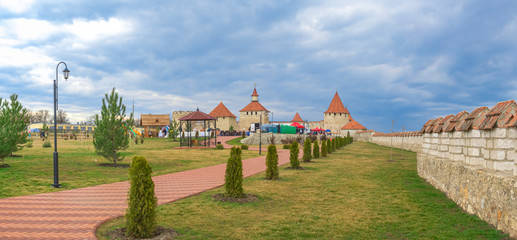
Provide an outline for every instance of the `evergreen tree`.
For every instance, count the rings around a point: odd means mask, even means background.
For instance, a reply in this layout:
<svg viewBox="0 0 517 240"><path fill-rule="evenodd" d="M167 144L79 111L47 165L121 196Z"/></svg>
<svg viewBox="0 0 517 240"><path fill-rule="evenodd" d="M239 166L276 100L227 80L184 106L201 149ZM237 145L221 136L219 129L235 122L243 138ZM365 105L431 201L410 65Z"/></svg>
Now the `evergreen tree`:
<svg viewBox="0 0 517 240"><path fill-rule="evenodd" d="M294 141L291 145L290 150L290 165L292 169L298 169L300 168L299 159L298 161L299 151L299 147L298 142Z"/></svg>
<svg viewBox="0 0 517 240"><path fill-rule="evenodd" d="M130 187L128 197L128 206L125 217L126 223L127 233L129 236L143 238L151 237L155 230L156 226L156 216L157 200L154 189L155 185L151 177L152 169L144 157L136 156L132 159L131 166L129 170L129 175Z"/></svg>
<svg viewBox="0 0 517 240"><path fill-rule="evenodd" d="M322 144L321 149L321 156L323 157L327 157L327 142L326 140L322 140L321 143Z"/></svg>
<svg viewBox="0 0 517 240"><path fill-rule="evenodd" d="M337 142L334 138L331 142L332 152L335 152L336 150L336 144L337 146L336 142Z"/></svg>
<svg viewBox="0 0 517 240"><path fill-rule="evenodd" d="M105 94L105 98L101 99L103 103L100 116L96 114L95 123L96 127L94 133L93 143L95 147L96 153L111 161L115 164L124 158L119 151L127 149L129 145L129 140L130 136L129 132L129 128L133 126L133 114L131 114L129 118L124 121L126 106L122 104L122 98L115 91L114 87L110 95Z"/></svg>
<svg viewBox="0 0 517 240"><path fill-rule="evenodd" d="M319 145L317 140L315 140L313 148L313 158L316 159L320 157L320 152Z"/></svg>
<svg viewBox="0 0 517 240"><path fill-rule="evenodd" d="M304 143L303 156L303 161L306 162L310 162L311 158L312 158L311 153L311 140L310 138L306 138Z"/></svg>
<svg viewBox="0 0 517 240"><path fill-rule="evenodd" d="M331 141L332 141L331 139L327 139L326 143L327 141L327 147L326 145L327 149L327 153L330 153L328 154L332 153L332 145Z"/></svg>
<svg viewBox="0 0 517 240"><path fill-rule="evenodd" d="M229 159L226 167L225 182L226 195L229 197L238 198L243 197L243 189L242 185L243 177L242 170L241 149L237 147L232 147L231 151L231 155Z"/></svg>
<svg viewBox="0 0 517 240"><path fill-rule="evenodd" d="M28 110L24 108L17 99L19 97L15 94L10 95L10 102L7 100L3 101L0 97L0 109L1 107L0 115L0 153L1 165L4 165L4 158L12 154L12 153L22 149L24 144L28 141L27 136L28 136L27 129L30 122L30 116Z"/></svg>
<svg viewBox="0 0 517 240"><path fill-rule="evenodd" d="M279 178L278 163L278 155L277 150L275 145L269 145L266 160L266 167L267 165L266 174L266 179L272 180L276 180Z"/></svg>
<svg viewBox="0 0 517 240"><path fill-rule="evenodd" d="M172 141L176 141L176 137L178 136L179 132L179 124L174 118L173 121L170 122L169 128L169 132L168 137L172 139L174 140Z"/></svg>

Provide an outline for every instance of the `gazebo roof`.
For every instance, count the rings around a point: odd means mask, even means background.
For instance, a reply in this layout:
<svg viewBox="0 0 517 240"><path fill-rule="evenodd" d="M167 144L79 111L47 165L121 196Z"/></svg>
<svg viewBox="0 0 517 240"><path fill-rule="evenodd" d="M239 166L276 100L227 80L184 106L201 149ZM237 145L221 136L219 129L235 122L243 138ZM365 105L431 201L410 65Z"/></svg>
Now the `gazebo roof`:
<svg viewBox="0 0 517 240"><path fill-rule="evenodd" d="M181 121L193 121L210 120L215 120L217 119L207 114L202 112L197 109L197 111L191 113L181 118L178 119Z"/></svg>

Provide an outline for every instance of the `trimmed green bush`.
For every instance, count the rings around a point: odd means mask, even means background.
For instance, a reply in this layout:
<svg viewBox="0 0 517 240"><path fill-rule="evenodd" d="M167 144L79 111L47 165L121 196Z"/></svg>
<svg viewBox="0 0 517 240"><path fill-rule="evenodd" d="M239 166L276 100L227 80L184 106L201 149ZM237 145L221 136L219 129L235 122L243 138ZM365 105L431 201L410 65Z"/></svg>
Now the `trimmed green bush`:
<svg viewBox="0 0 517 240"><path fill-rule="evenodd" d="M337 146L336 142L338 142L334 139L333 138L331 142L332 152L335 152L336 150L336 144Z"/></svg>
<svg viewBox="0 0 517 240"><path fill-rule="evenodd" d="M313 150L313 158L316 159L320 157L320 150L319 145L317 140L314 141Z"/></svg>
<svg viewBox="0 0 517 240"><path fill-rule="evenodd" d="M291 145L290 150L290 165L292 169L299 169L300 167L299 161L298 159L299 151L299 147L298 142L294 141Z"/></svg>
<svg viewBox="0 0 517 240"><path fill-rule="evenodd" d="M277 150L275 145L269 145L267 154L266 159L266 168L267 166L266 173L266 179L271 180L276 180L279 178L278 163L278 155Z"/></svg>
<svg viewBox="0 0 517 240"><path fill-rule="evenodd" d="M146 238L151 237L155 230L156 226L156 217L157 199L154 190L155 186L151 177L152 173L152 169L144 157L136 156L132 160L131 166L129 169L129 177L130 187L128 197L128 208L125 215L126 225L126 234L133 237Z"/></svg>
<svg viewBox="0 0 517 240"><path fill-rule="evenodd" d="M45 148L51 148L52 146L50 142L48 141L44 141L42 147Z"/></svg>
<svg viewBox="0 0 517 240"><path fill-rule="evenodd" d="M248 150L249 148L249 146L244 144L242 146L241 144L241 149L244 150Z"/></svg>
<svg viewBox="0 0 517 240"><path fill-rule="evenodd" d="M224 148L225 147L221 144L217 144L216 147L217 150L223 150Z"/></svg>
<svg viewBox="0 0 517 240"><path fill-rule="evenodd" d="M27 142L26 147L28 148L32 148L33 147L33 143L34 142L31 141Z"/></svg>
<svg viewBox="0 0 517 240"><path fill-rule="evenodd" d="M231 155L229 159L227 164L225 178L225 182L226 196L236 198L240 198L244 196L242 184L243 179L242 168L242 163L241 156L242 150L237 147L232 147L231 151Z"/></svg>
<svg viewBox="0 0 517 240"><path fill-rule="evenodd" d="M283 147L283 149L290 149L291 145L287 144L284 144Z"/></svg>
<svg viewBox="0 0 517 240"><path fill-rule="evenodd" d="M321 145L321 156L323 157L327 157L327 145L326 141L327 142L326 140L322 140L321 143L322 147Z"/></svg>
<svg viewBox="0 0 517 240"><path fill-rule="evenodd" d="M306 138L304 143L303 156L303 161L306 162L310 162L311 158L312 158L311 153L311 140L310 138Z"/></svg>
<svg viewBox="0 0 517 240"><path fill-rule="evenodd" d="M332 149L332 139L329 139L325 142L327 142L327 147L326 145L327 149L327 153L329 154L333 152Z"/></svg>

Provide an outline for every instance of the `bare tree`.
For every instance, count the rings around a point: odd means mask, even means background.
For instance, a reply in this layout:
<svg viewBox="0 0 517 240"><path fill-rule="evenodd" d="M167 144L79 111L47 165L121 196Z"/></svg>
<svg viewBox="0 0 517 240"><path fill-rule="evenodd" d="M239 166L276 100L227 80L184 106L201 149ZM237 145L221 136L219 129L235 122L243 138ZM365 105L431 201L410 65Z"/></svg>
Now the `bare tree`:
<svg viewBox="0 0 517 240"><path fill-rule="evenodd" d="M89 117L88 118L85 122L86 125L94 125L95 123L96 115L98 114L94 114Z"/></svg>
<svg viewBox="0 0 517 240"><path fill-rule="evenodd" d="M69 120L67 116L67 113L61 109L59 109L57 113L56 122L59 124L69 124Z"/></svg>
<svg viewBox="0 0 517 240"><path fill-rule="evenodd" d="M50 111L41 109L36 112L31 112L30 114L32 123L49 123L50 117L49 112Z"/></svg>

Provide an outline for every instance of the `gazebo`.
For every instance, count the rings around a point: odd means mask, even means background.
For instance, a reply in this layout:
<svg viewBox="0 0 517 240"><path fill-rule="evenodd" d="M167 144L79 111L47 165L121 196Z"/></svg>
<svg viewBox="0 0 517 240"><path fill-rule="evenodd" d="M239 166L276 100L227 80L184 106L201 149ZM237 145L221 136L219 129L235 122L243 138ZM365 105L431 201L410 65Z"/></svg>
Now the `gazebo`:
<svg viewBox="0 0 517 240"><path fill-rule="evenodd" d="M213 129L216 129L216 118L213 117L205 113L201 112L198 107L196 111L189 114L183 117L178 119L180 122L179 126L181 131L180 142L180 146L186 146L193 147L193 140L192 131L189 126L192 126L191 122L193 121L198 122L203 121L204 138L205 139L204 144L205 148L210 146L210 135L207 142L207 126L209 129L211 121L213 124ZM215 143L217 143L217 134L214 134L215 138ZM188 136L183 137L185 132L187 132L184 130L188 130L187 134Z"/></svg>

